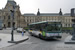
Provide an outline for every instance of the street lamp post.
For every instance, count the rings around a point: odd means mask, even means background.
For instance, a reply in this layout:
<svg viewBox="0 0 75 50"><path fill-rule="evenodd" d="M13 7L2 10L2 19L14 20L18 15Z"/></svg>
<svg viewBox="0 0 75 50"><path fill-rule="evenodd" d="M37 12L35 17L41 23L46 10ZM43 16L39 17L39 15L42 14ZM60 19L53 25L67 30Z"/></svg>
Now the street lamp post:
<svg viewBox="0 0 75 50"><path fill-rule="evenodd" d="M13 10L9 10L11 11L11 19L12 17L11 24L12 29L11 34L11 41L8 41L8 43L14 43L14 28L13 24L14 16L14 7L13 5Z"/></svg>
<svg viewBox="0 0 75 50"><path fill-rule="evenodd" d="M13 25L14 15L14 10L9 10L11 11L12 19L12 26L11 37L11 41L14 41L13 34L14 30L12 29L14 29Z"/></svg>

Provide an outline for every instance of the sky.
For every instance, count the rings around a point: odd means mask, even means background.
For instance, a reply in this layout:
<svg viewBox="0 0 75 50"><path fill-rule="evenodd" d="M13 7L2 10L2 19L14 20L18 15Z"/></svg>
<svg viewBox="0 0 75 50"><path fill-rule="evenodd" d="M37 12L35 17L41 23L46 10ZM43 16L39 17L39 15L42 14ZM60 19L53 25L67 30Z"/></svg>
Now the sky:
<svg viewBox="0 0 75 50"><path fill-rule="evenodd" d="M27 13L32 13L36 14L38 10L39 7L41 13L58 13L61 7L63 13L70 13L70 9L73 8L75 8L75 0L13 0L16 1L17 5L21 6L20 7L20 10L22 14ZM4 8L7 2L7 0L0 0L0 9Z"/></svg>

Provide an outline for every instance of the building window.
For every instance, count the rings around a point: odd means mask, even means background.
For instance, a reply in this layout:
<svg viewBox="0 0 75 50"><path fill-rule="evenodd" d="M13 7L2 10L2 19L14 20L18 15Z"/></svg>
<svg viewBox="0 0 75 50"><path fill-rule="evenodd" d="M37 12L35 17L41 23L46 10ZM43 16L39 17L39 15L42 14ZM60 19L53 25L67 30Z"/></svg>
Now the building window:
<svg viewBox="0 0 75 50"><path fill-rule="evenodd" d="M67 27L67 24L65 24L65 27Z"/></svg>
<svg viewBox="0 0 75 50"><path fill-rule="evenodd" d="M11 25L10 21L9 23L8 21L8 27L12 26Z"/></svg>
<svg viewBox="0 0 75 50"><path fill-rule="evenodd" d="M68 24L68 27L70 27L70 24Z"/></svg>
<svg viewBox="0 0 75 50"><path fill-rule="evenodd" d="M31 24L31 19L30 22Z"/></svg>
<svg viewBox="0 0 75 50"><path fill-rule="evenodd" d="M27 21L28 22L29 22L28 18Z"/></svg>
<svg viewBox="0 0 75 50"><path fill-rule="evenodd" d="M10 19L10 16L8 16L8 19Z"/></svg>
<svg viewBox="0 0 75 50"><path fill-rule="evenodd" d="M13 26L15 29L15 22L13 22Z"/></svg>
<svg viewBox="0 0 75 50"><path fill-rule="evenodd" d="M4 23L4 28L6 28L6 25Z"/></svg>
<svg viewBox="0 0 75 50"><path fill-rule="evenodd" d="M5 20L5 15L4 18Z"/></svg>

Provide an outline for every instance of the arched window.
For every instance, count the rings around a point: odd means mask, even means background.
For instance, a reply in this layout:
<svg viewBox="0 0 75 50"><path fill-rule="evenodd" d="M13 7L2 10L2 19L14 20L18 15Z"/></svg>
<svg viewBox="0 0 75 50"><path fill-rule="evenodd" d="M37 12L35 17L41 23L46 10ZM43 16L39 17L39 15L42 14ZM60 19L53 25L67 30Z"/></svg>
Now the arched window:
<svg viewBox="0 0 75 50"><path fill-rule="evenodd" d="M15 22L13 22L13 26L15 29Z"/></svg>

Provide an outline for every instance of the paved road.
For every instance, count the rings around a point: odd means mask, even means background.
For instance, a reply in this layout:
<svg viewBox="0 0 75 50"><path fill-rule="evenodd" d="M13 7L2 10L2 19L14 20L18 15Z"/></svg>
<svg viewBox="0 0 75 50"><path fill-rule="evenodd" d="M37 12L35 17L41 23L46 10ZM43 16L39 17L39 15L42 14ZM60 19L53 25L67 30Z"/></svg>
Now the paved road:
<svg viewBox="0 0 75 50"><path fill-rule="evenodd" d="M63 35L62 39L58 40L47 40L49 41L42 40L36 37L31 36L27 33L24 34L28 36L29 36L29 40L26 41L22 43L12 46L7 47L2 49L3 50L54 50L54 47L56 44L63 43L65 38L69 35L65 33L63 33ZM9 30L9 32L10 32L10 31ZM7 33L8 33L8 32L7 31Z"/></svg>

